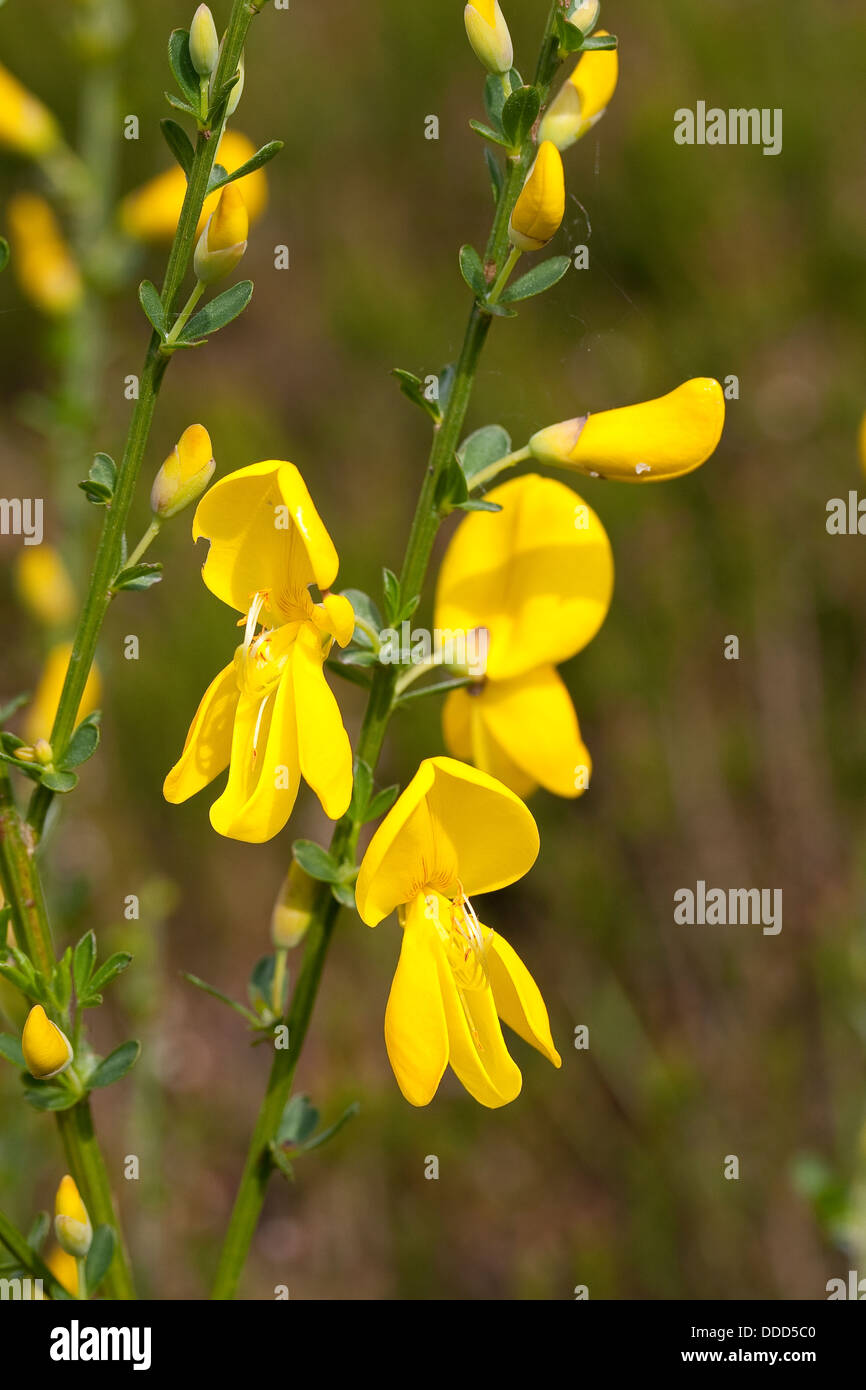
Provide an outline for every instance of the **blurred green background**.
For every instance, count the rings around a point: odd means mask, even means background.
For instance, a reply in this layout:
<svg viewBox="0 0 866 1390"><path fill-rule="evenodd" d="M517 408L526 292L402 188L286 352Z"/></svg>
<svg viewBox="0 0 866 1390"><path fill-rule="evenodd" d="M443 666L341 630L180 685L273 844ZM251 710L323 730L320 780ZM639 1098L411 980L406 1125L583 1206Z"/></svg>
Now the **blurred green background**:
<svg viewBox="0 0 866 1390"><path fill-rule="evenodd" d="M535 797L543 850L532 875L484 904L485 919L513 943L540 982L565 1065L558 1073L516 1039L524 1094L498 1113L480 1109L448 1074L432 1106L416 1111L402 1100L387 1063L381 1025L400 937L393 919L372 933L344 913L297 1078L329 1121L354 1099L362 1111L330 1146L299 1161L293 1189L275 1178L243 1286L244 1297L367 1299L568 1299L582 1283L593 1298L824 1298L827 1279L866 1266L866 1237L856 1234L858 1136L866 1118L866 959L864 541L825 533L825 503L859 486L856 433L866 400L866 167L864 163L866 15L857 0L718 0L711 5L606 0L601 22L620 37L620 87L605 119L565 157L570 204L555 251L588 242L591 266L493 329L467 427L500 421L519 444L536 428L571 415L652 397L695 375L740 378L720 451L696 476L656 489L577 481L609 531L618 568L614 606L598 638L565 669L596 769L589 794L573 803ZM400 396L390 369L434 373L457 354L470 299L455 260L461 242L484 244L492 210L481 144L466 123L481 116L481 74L463 35L462 3L292 3L254 22L237 129L287 146L268 171L270 202L243 263L257 290L248 313L199 352L179 355L165 380L133 531L146 525L149 479L185 425L200 419L211 432L221 474L267 456L290 458L301 467L341 555L341 583L379 593L381 565L398 569L429 442L426 419ZM145 1293L191 1299L205 1294L268 1066L231 1013L182 982L185 969L236 995L268 943L268 919L294 836L328 835L318 803L304 791L288 831L263 848L218 839L206 819L210 793L174 808L160 794L201 693L236 641L232 617L204 588L185 515L158 542L165 582L114 603L99 655L105 686L105 741L50 833L50 898L59 941L94 927L107 949L129 944L137 961L91 1022L103 1048L140 1035L145 1055L130 1079L94 1101ZM46 498L47 534L74 555L93 545L99 518L74 487L88 467L36 427L57 384L59 333L25 303L8 272L0 283L0 491ZM140 140L117 139L121 193L170 164L160 135L168 30L189 23L193 6L154 0L134 9L122 63L121 115L139 115ZM74 139L78 77L63 15L50 0L11 0L0 12L0 59L53 107ZM13 1068L0 1070L0 1202L22 1226L51 1199L63 1163L52 1121L21 1104ZM92 447L119 455L129 414L122 379L139 368L146 331L133 286L162 276L163 251L143 251L111 305ZM784 108L784 152L676 146L672 113L701 99L709 105ZM784 930L675 926L672 894L696 884L783 889ZM21 540L3 537L2 695L33 687L45 639L16 603L9 573ZM434 700L394 720L379 781L406 781L421 757L444 750ZM507 0L519 69L533 70L547 0ZM40 185L29 165L2 157L0 211L13 190ZM337 691L353 733L360 715L359 691ZM140 1181L122 1181L126 1154L141 1157ZM140 921L123 920L126 895L140 895ZM273 269L278 244L290 247L291 270ZM141 658L123 660L123 638L135 633ZM728 634L740 637L740 661L723 659ZM425 1156L440 1157L439 1181L424 1180ZM424 139L427 115L439 116L440 140ZM722 1175L729 1154L740 1157L739 1181ZM589 1027L588 1051L571 1044L579 1024Z"/></svg>

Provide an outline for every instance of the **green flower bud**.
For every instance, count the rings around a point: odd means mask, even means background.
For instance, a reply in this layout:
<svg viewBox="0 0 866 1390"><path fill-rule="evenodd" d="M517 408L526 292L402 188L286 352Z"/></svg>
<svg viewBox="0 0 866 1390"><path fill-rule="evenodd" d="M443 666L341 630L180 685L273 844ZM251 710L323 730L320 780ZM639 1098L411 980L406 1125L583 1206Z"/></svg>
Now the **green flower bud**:
<svg viewBox="0 0 866 1390"><path fill-rule="evenodd" d="M219 41L212 13L206 4L201 4L196 11L191 24L189 41L190 55L194 67L199 76L205 77L210 75L216 67L219 50Z"/></svg>

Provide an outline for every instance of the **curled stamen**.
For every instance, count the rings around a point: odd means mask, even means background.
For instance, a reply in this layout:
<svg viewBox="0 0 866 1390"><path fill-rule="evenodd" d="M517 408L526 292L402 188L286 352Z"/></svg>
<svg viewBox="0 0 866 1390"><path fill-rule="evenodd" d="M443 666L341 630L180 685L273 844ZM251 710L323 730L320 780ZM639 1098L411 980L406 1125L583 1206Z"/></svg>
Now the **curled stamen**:
<svg viewBox="0 0 866 1390"><path fill-rule="evenodd" d="M245 652L249 651L255 631L258 625L261 612L268 599L268 591L257 591L254 595L247 615L243 645Z"/></svg>

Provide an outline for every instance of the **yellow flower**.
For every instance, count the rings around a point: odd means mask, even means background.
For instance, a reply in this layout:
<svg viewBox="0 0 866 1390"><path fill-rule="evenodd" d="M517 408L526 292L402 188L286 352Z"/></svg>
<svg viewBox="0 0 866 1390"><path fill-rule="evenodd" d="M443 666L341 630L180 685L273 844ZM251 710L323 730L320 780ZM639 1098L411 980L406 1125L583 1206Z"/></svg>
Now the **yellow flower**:
<svg viewBox="0 0 866 1390"><path fill-rule="evenodd" d="M571 698L555 667L588 645L606 618L613 589L613 558L609 541L599 518L572 490L557 480L527 474L493 489L486 497L503 508L499 513L472 512L458 527L445 554L437 585L435 625L440 632L486 631L487 670L478 684L450 692L442 713L445 741L449 751L499 779L520 796L526 796L539 784L556 795L572 798L586 790L591 772L591 758L582 740Z"/></svg>
<svg viewBox="0 0 866 1390"><path fill-rule="evenodd" d="M213 475L215 464L210 436L202 425L194 424L187 428L159 470L151 490L151 506L154 513L162 519L168 519L197 499L207 487Z"/></svg>
<svg viewBox="0 0 866 1390"><path fill-rule="evenodd" d="M32 1007L27 1017L22 1034L21 1044L28 1070L36 1079L46 1079L60 1074L68 1068L73 1059L72 1048L65 1034L47 1016L42 1006L37 1004Z"/></svg>
<svg viewBox="0 0 866 1390"><path fill-rule="evenodd" d="M83 295L83 282L77 265L64 239L53 210L45 199L34 194L20 193L9 200L8 213L13 268L23 293L44 313L55 316L65 316L77 307Z"/></svg>
<svg viewBox="0 0 866 1390"><path fill-rule="evenodd" d="M513 66L513 46L507 23L497 0L473 0L464 8L464 18L467 35L474 52L480 61L492 74L507 74Z"/></svg>
<svg viewBox="0 0 866 1390"><path fill-rule="evenodd" d="M565 190L563 164L559 152L551 141L546 140L540 146L535 160L512 212L509 228L509 236L513 245L523 252L541 250L559 230L565 211Z"/></svg>
<svg viewBox="0 0 866 1390"><path fill-rule="evenodd" d="M54 117L40 101L22 86L10 72L0 65L0 143L23 155L37 158L48 153L60 143L60 130Z"/></svg>
<svg viewBox="0 0 866 1390"><path fill-rule="evenodd" d="M630 482L666 481L694 471L711 456L720 441L725 419L725 401L720 383L710 378L693 378L662 398L566 421L537 432L528 442L532 455L542 463L574 469L591 477Z"/></svg>
<svg viewBox="0 0 866 1390"><path fill-rule="evenodd" d="M23 735L32 745L42 738L49 741L72 650L71 643L61 643L52 647L48 653L35 694L25 714ZM98 708L101 696L101 681L95 665L89 673L77 714L77 723Z"/></svg>
<svg viewBox="0 0 866 1390"><path fill-rule="evenodd" d="M170 802L184 802L229 767L227 787L211 808L211 823L221 835L256 843L272 838L285 826L295 802L301 775L314 790L328 816L335 820L347 810L352 791L352 753L337 703L322 670L334 641L346 647L354 631L354 617L349 600L329 592L338 572L338 555L295 465L271 459L238 471L218 481L198 504L192 535L211 541L202 575L206 584L219 599L244 614L245 637L232 662L211 682L191 725L182 756L165 780L164 794ZM314 583L324 597L317 604L308 590Z"/></svg>
<svg viewBox="0 0 866 1390"><path fill-rule="evenodd" d="M54 1230L59 1244L66 1253L77 1259L82 1259L87 1255L92 1241L93 1231L90 1219L73 1178L68 1174L63 1177L56 1193Z"/></svg>
<svg viewBox="0 0 866 1390"><path fill-rule="evenodd" d="M590 50L580 57L572 72L543 116L539 132L539 139L552 141L560 151L566 150L591 129L603 116L614 94L618 79L618 51L613 50ZM607 31L600 30L598 36L606 36Z"/></svg>
<svg viewBox="0 0 866 1390"><path fill-rule="evenodd" d="M209 284L231 272L246 252L249 221L243 197L235 183L230 183L222 190L218 205L201 234L194 253L194 269L199 282Z"/></svg>
<svg viewBox="0 0 866 1390"><path fill-rule="evenodd" d="M70 575L58 550L49 544L22 548L16 560L14 573L16 589L19 597L31 615L48 628L63 626L71 621L76 611L76 594Z"/></svg>
<svg viewBox="0 0 866 1390"><path fill-rule="evenodd" d="M79 1283L78 1266L75 1257L69 1254L58 1245L54 1247L46 1257L45 1262L49 1270L61 1286L73 1297L78 1297Z"/></svg>
<svg viewBox="0 0 866 1390"><path fill-rule="evenodd" d="M361 864L356 890L357 909L363 921L372 927L396 909L404 931L401 952L386 1011L385 1036L389 1058L402 1093L413 1106L429 1104L449 1063L465 1088L481 1104L496 1108L516 1098L522 1085L521 1073L506 1049L499 1018L558 1067L562 1063L552 1041L547 1012L535 982L511 946L478 920L469 897L504 887L526 874L538 855L539 841L535 821L523 803L497 780L449 758L426 759L374 835Z"/></svg>
<svg viewBox="0 0 866 1390"><path fill-rule="evenodd" d="M121 227L128 236L145 241L169 241L174 237L186 189L186 178L179 166L175 166L127 195L121 203L119 213ZM228 130L222 137L216 159L230 174L251 158L257 149L244 134ZM254 223L261 217L267 202L267 183L264 171L259 169L238 180L236 186L241 189L250 222ZM197 230L199 235L217 206L219 195L217 191L206 200Z"/></svg>

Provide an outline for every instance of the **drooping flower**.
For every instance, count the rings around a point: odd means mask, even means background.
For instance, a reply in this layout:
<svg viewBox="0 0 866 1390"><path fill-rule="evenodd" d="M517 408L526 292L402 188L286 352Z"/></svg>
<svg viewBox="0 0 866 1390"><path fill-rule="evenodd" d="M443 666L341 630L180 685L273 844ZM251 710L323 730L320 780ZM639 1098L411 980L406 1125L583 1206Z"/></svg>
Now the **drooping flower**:
<svg viewBox="0 0 866 1390"><path fill-rule="evenodd" d="M186 179L182 169L176 165L126 196L120 204L119 217L122 230L136 240L151 242L169 241L174 237L186 190ZM216 158L217 162L231 174L254 155L256 148L248 138L239 132L231 130L222 135ZM267 180L263 169L258 169L236 181L242 193L250 222L254 223L261 217L267 202ZM197 230L199 235L218 205L219 191L206 198Z"/></svg>
<svg viewBox="0 0 866 1390"><path fill-rule="evenodd" d="M202 572L205 584L219 599L244 615L245 636L232 661L210 685L192 722L181 758L165 779L165 799L177 803L188 799L229 767L227 786L210 811L211 824L221 835L256 843L270 839L284 827L294 805L301 776L313 788L327 815L335 820L347 810L352 790L352 752L337 703L322 670L334 641L346 647L354 631L354 617L349 600L329 592L338 572L338 555L297 468L289 462L270 460L246 467L218 481L198 504L193 525L193 538L206 537L211 544ZM323 596L317 603L309 589L315 584Z"/></svg>
<svg viewBox="0 0 866 1390"><path fill-rule="evenodd" d="M552 1040L547 1012L538 987L514 950L497 934L479 921L469 898L512 884L529 870L537 856L539 844L534 818L520 800L497 780L451 758L427 758L374 834L361 865L356 887L356 904L362 920L372 927L396 909L403 929L401 952L386 1011L385 1038L389 1058L402 1093L412 1105L429 1104L449 1063L465 1088L480 1103L493 1109L517 1097L523 1081L503 1039L500 1018L558 1067L562 1064Z"/></svg>
<svg viewBox="0 0 866 1390"><path fill-rule="evenodd" d="M557 232L563 220L565 209L565 189L563 165L559 152L553 143L548 140L542 143L512 212L509 227L509 237L513 245L522 252L542 250Z"/></svg>
<svg viewBox="0 0 866 1390"><path fill-rule="evenodd" d="M618 49L589 50L580 56L570 76L561 88L543 116L539 131L539 139L552 141L561 152L567 150L601 120L615 92L618 80ZM598 37L607 36L607 31L599 30Z"/></svg>
<svg viewBox="0 0 866 1390"><path fill-rule="evenodd" d="M42 739L49 741L72 651L72 643L64 642L53 646L48 652L38 684L32 700L25 711L23 732L24 736L30 743L35 744ZM93 665L88 676L79 706L76 722L80 721L98 708L101 696L101 680L97 668Z"/></svg>
<svg viewBox="0 0 866 1390"><path fill-rule="evenodd" d="M0 144L28 157L39 158L57 147L60 141L60 130L54 115L5 68L0 64Z"/></svg>
<svg viewBox="0 0 866 1390"><path fill-rule="evenodd" d="M570 694L555 667L584 648L600 629L610 605L614 574L611 546L598 516L568 487L557 480L530 474L508 481L485 495L503 511L470 513L456 530L443 561L437 585L435 625L440 632L486 632L486 672L474 685L450 692L443 709L443 727L448 751L499 779L520 796L527 796L539 784L556 795L575 798L588 787L592 762L582 739Z"/></svg>
<svg viewBox="0 0 866 1390"><path fill-rule="evenodd" d="M479 60L488 71L494 74L507 74L513 66L514 53L509 29L498 0L472 0L464 8L464 21L469 42Z"/></svg>
<svg viewBox="0 0 866 1390"><path fill-rule="evenodd" d="M194 268L197 279L204 284L209 284L231 272L242 258L246 250L249 227L249 218L242 194L235 183L230 183L222 190L217 206L200 235L194 252Z"/></svg>
<svg viewBox="0 0 866 1390"><path fill-rule="evenodd" d="M73 1059L73 1052L69 1040L60 1028L50 1020L41 1005L36 1004L30 1010L22 1032L21 1045L27 1067L34 1077L41 1080L61 1074L69 1067Z"/></svg>
<svg viewBox="0 0 866 1390"><path fill-rule="evenodd" d="M55 1199L55 1219L54 1224L55 1234L62 1249L77 1260L86 1257L92 1243L93 1231L90 1219L75 1182L71 1175L66 1174L60 1182Z"/></svg>
<svg viewBox="0 0 866 1390"><path fill-rule="evenodd" d="M724 394L718 380L695 377L663 397L645 403L613 409L562 422L536 433L528 443L533 457L546 464L573 469L591 477L630 482L658 482L680 477L697 469L713 454L720 440L725 420Z"/></svg>
<svg viewBox="0 0 866 1390"><path fill-rule="evenodd" d="M36 194L20 193L10 199L8 210L12 263L21 290L34 305L44 313L56 317L65 316L77 307L83 297L83 282L79 269L65 240L54 212L46 200Z"/></svg>
<svg viewBox="0 0 866 1390"><path fill-rule="evenodd" d="M75 615L77 602L74 585L62 557L56 548L48 544L23 548L16 559L14 572L15 586L19 597L31 615L48 628L60 627L70 622Z"/></svg>

